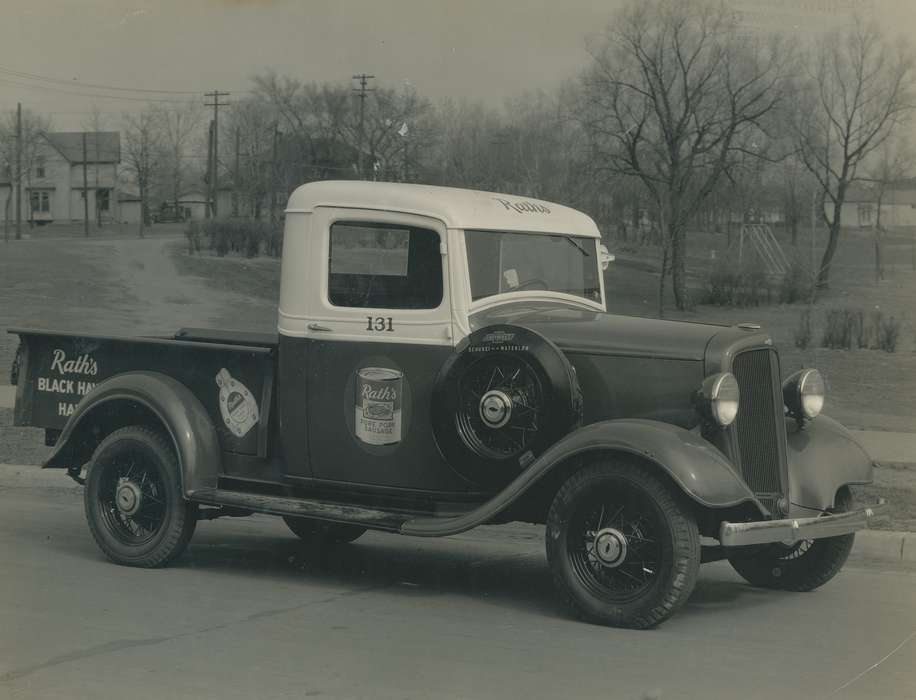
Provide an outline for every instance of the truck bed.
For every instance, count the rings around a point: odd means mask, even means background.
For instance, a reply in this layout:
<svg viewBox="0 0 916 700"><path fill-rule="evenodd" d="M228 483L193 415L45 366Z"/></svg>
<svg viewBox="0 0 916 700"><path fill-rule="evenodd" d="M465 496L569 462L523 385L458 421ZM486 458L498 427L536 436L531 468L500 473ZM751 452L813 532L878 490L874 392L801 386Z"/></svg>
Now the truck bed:
<svg viewBox="0 0 916 700"><path fill-rule="evenodd" d="M174 378L189 388L209 413L224 451L266 457L267 428L272 410L277 340L276 335L217 330L183 329L168 337L124 337L87 335L35 329L9 329L20 337L21 349L13 424L58 431L63 428L79 401L101 382L114 375L134 371L159 372ZM232 390L239 390L229 403L246 393L257 406L258 419L252 424L233 424L234 416L226 411L230 385Z"/></svg>

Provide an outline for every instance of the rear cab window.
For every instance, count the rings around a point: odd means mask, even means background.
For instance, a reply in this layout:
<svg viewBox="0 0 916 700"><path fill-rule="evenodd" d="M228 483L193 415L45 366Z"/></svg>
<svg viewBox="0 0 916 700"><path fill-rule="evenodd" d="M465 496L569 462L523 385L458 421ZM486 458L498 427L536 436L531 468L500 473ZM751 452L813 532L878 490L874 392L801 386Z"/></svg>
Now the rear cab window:
<svg viewBox="0 0 916 700"><path fill-rule="evenodd" d="M335 307L385 309L434 309L439 307L443 298L443 274L439 235L433 230L405 225L357 221L336 221L330 227L328 300Z"/></svg>

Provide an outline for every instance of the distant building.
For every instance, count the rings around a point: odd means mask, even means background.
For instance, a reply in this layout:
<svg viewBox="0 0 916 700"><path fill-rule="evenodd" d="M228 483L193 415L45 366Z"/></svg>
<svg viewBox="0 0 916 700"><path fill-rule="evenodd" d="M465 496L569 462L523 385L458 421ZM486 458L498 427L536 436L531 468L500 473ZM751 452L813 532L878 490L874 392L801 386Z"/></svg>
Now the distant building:
<svg viewBox="0 0 916 700"><path fill-rule="evenodd" d="M884 228L907 227L916 227L916 177L887 184L881 197L880 223ZM847 191L841 210L841 222L843 226L868 228L876 225L878 220L878 199L879 191L876 185L863 183L854 183ZM830 216L834 206L828 201L825 205L825 210Z"/></svg>
<svg viewBox="0 0 916 700"><path fill-rule="evenodd" d="M32 161L24 165L21 184L22 200L21 208L23 221L36 223L67 222L83 220L85 213L83 198L88 194L90 219L100 218L104 223L120 221L117 171L120 160L120 134L116 132L85 132L85 189L84 180L83 132L49 132L40 135ZM6 203L6 195L11 195L15 186L6 173L0 183L0 197ZM15 202L10 202L9 217L15 216Z"/></svg>
<svg viewBox="0 0 916 700"><path fill-rule="evenodd" d="M142 204L140 196L138 194L121 190L118 194L118 219L121 223L130 224L139 224L142 216Z"/></svg>

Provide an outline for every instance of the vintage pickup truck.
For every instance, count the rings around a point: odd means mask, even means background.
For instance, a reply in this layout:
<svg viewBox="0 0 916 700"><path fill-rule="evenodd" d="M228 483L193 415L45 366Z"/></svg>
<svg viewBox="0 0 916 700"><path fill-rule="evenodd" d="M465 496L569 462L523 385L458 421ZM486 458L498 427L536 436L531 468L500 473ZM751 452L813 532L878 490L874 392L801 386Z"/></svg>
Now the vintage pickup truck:
<svg viewBox="0 0 916 700"><path fill-rule="evenodd" d="M666 619L690 597L701 562L725 558L753 585L801 591L819 587L841 570L855 536L886 504L854 507L850 486L871 482L873 463L844 427L821 414L826 383L811 368L782 379L778 352L757 325L721 326L621 316L608 313L603 269L609 257L591 218L564 206L517 196L416 185L320 181L295 190L287 205L277 335L184 329L169 337L100 337L18 329L21 345L15 423L43 427L53 451L44 466L63 469L85 486L85 514L101 551L120 565L163 566L186 548L198 519L264 513L282 516L295 534L318 542L351 542L368 529L424 537L455 535L479 525L517 521L546 524L546 555L560 595L581 618L599 623L645 629Z"/></svg>

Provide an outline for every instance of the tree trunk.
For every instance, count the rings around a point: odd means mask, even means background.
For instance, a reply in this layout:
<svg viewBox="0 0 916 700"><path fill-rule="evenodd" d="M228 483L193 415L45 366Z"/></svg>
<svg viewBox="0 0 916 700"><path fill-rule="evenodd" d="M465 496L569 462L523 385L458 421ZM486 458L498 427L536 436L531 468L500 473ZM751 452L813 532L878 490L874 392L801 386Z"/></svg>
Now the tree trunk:
<svg viewBox="0 0 916 700"><path fill-rule="evenodd" d="M880 236L880 229L876 226L873 231L874 243L875 269L875 281L877 282L883 280L883 274L881 257Z"/></svg>
<svg viewBox="0 0 916 700"><path fill-rule="evenodd" d="M658 318L664 318L664 293L665 281L667 276L668 260L668 246L664 245L662 252L662 256L661 267L658 290Z"/></svg>
<svg viewBox="0 0 916 700"><path fill-rule="evenodd" d="M883 188L877 199L877 204L876 221L874 231L875 267L876 281L884 280L884 276L881 252L881 247L883 230L881 220L881 212L883 196Z"/></svg>
<svg viewBox="0 0 916 700"><path fill-rule="evenodd" d="M689 293L687 287L686 264L686 238L684 229L679 227L669 232L669 238L672 251L671 260L672 286L676 308L681 311L689 309L690 305Z"/></svg>
<svg viewBox="0 0 916 700"><path fill-rule="evenodd" d="M140 204L141 208L139 222L138 234L142 239L144 236L144 232L146 213L146 193L144 185L139 183Z"/></svg>
<svg viewBox="0 0 916 700"><path fill-rule="evenodd" d="M831 264L836 250L841 229L841 222L842 206L845 199L846 185L842 179L837 188L837 195L834 201L832 220L827 220L829 238L821 262L817 277L817 289L824 290L829 288L829 277Z"/></svg>
<svg viewBox="0 0 916 700"><path fill-rule="evenodd" d="M836 213L833 220L828 227L828 241L820 263L820 269L817 276L817 288L821 290L825 290L829 288L829 277L832 260L836 251L840 230L840 215Z"/></svg>

